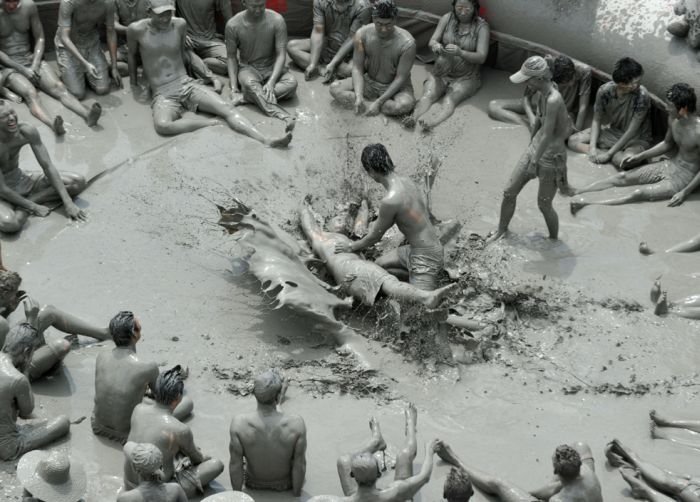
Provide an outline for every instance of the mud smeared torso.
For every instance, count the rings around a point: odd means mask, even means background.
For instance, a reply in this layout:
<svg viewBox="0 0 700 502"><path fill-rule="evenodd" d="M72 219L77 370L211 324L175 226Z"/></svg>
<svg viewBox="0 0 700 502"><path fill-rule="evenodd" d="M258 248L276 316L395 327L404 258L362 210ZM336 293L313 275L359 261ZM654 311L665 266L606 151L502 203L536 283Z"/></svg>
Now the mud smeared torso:
<svg viewBox="0 0 700 502"><path fill-rule="evenodd" d="M24 66L29 66L32 62L31 19L32 14L37 15L36 11L36 7L32 0L23 0L15 12L9 14L0 8L0 49L12 59L16 62Z"/></svg>
<svg viewBox="0 0 700 502"><path fill-rule="evenodd" d="M391 38L383 39L378 36L374 24L370 24L358 30L365 52L365 69L369 78L383 84L390 84L396 77L398 66L402 55L415 45L415 40L409 32L399 27L395 27L395 32Z"/></svg>

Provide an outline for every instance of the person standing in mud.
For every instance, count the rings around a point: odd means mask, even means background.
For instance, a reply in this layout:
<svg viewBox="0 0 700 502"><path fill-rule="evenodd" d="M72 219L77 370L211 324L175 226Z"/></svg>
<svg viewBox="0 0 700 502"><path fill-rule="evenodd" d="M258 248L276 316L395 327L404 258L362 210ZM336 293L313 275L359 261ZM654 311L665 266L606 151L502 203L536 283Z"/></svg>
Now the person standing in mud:
<svg viewBox="0 0 700 502"><path fill-rule="evenodd" d="M266 115L283 121L286 125L286 132L292 131L296 123L296 117L280 106L277 101L289 99L295 95L298 83L286 66L287 28L283 17L275 11L266 8L265 0L243 0L244 10L228 21L225 30L225 38L228 55L228 69L233 103L238 104L245 102L254 104Z"/></svg>
<svg viewBox="0 0 700 502"><path fill-rule="evenodd" d="M198 117L181 118L186 110L200 110L223 118L231 129L273 147L286 147L292 139L291 132L278 138L267 137L257 130L250 121L237 112L232 104L226 102L214 91L198 83L188 75L185 66L186 53L185 48L186 24L183 19L173 17L175 7L171 0L150 0L149 11L149 18L132 23L127 27L127 39L129 51L129 68L132 91L138 96L141 92L137 84L137 59L139 55L153 96L152 106L154 125L157 132L163 135L175 135L219 124L217 119Z"/></svg>
<svg viewBox="0 0 700 502"><path fill-rule="evenodd" d="M371 21L371 10L368 0L313 0L313 30L309 39L292 40L288 43L287 50L290 57L295 64L305 71L305 80L311 80L319 71L324 78L324 83L330 83L337 77L343 79L351 77L352 73L351 59L353 47L353 39L357 30ZM319 64L325 64L325 68L319 68Z"/></svg>
<svg viewBox="0 0 700 502"><path fill-rule="evenodd" d="M163 463L163 457L159 449L155 445L129 442L124 447L124 454L133 467L139 478L139 483L137 487L131 490L120 493L117 498L117 502L187 502L188 498L181 486L176 483L164 483L162 479L164 474L162 469Z"/></svg>
<svg viewBox="0 0 700 502"><path fill-rule="evenodd" d="M56 53L62 81L70 92L81 101L86 96L86 82L96 94L101 95L109 93L112 80L119 89L122 84L117 65L117 40L115 28L115 9L114 0L61 0L59 5L58 24L55 39ZM99 29L102 24L106 29L106 38L111 64L108 64L101 47Z"/></svg>
<svg viewBox="0 0 700 502"><path fill-rule="evenodd" d="M386 189L386 194L380 203L378 219L374 223L369 233L357 242L339 241L335 249L336 253L354 253L378 243L386 232L395 224L405 236L409 244L390 252L376 260L377 264L393 273L404 275L408 273L409 282L417 288L430 291L437 289L438 283L437 279L444 266L444 250L437 231L431 221L422 192L410 179L396 174L393 162L385 146L381 144L372 144L365 147L361 157L362 165L370 177Z"/></svg>
<svg viewBox="0 0 700 502"><path fill-rule="evenodd" d="M331 86L330 92L334 99L346 107L353 108L358 115L365 107L365 99L373 101L365 110L365 115L372 116L382 113L387 116L404 116L410 114L416 104L411 77L411 72L416 54L416 41L409 32L396 26L398 10L394 0L376 0L372 5L372 23L359 29L354 38L352 78L334 82Z"/></svg>
<svg viewBox="0 0 700 502"><path fill-rule="evenodd" d="M293 495L297 497L301 495L306 473L306 426L301 416L286 414L278 409L285 389L285 382L277 371L269 370L256 377L253 387L253 393L257 402L257 410L251 413L235 416L232 420L230 428L230 454L229 473L233 490L240 491L244 483L248 489L283 491L292 490Z"/></svg>
<svg viewBox="0 0 700 502"><path fill-rule="evenodd" d="M517 164L505 188L500 213L498 230L486 240L488 244L504 236L515 212L517 197L528 182L535 178L539 178L538 205L544 217L551 239L558 239L559 223L558 216L553 207L553 200L558 188L566 193L570 193L567 177L567 164L566 141L572 129L571 121L563 99L552 80L552 75L546 60L539 56L532 56L525 61L519 71L510 77L513 83L526 83L538 92L535 105L536 118L528 148Z"/></svg>
<svg viewBox="0 0 700 502"><path fill-rule="evenodd" d="M43 203L61 201L69 218L82 221L86 220L86 213L76 206L71 198L81 193L86 187L85 179L79 175L71 173L60 173L53 164L46 148L36 128L26 123L18 123L16 111L3 100L0 100L0 232L17 233L23 228L30 214L45 218L52 211ZM43 172L24 172L19 166L20 151L26 145L30 145L33 153Z"/></svg>
<svg viewBox="0 0 700 502"><path fill-rule="evenodd" d="M225 23L233 17L233 13L230 0L177 0L176 5L178 14L187 22L187 30L186 47L203 60L207 67L217 74L226 76L227 72L227 55L226 46L216 30L216 14L218 9Z"/></svg>

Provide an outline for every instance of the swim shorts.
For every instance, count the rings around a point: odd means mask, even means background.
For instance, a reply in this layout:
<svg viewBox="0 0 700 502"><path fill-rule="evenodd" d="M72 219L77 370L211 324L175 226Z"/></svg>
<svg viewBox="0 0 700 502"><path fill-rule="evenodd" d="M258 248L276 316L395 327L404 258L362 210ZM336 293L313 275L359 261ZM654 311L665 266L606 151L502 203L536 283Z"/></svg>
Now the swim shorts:
<svg viewBox="0 0 700 502"><path fill-rule="evenodd" d="M222 40L214 39L206 39L196 38L189 35L186 38L185 47L191 50L202 59L213 58L225 63L227 62L227 53L225 44Z"/></svg>
<svg viewBox="0 0 700 502"><path fill-rule="evenodd" d="M83 57L96 68L98 75L97 79L90 75L80 61L76 58L64 47L56 47L57 61L61 78L69 91L75 94L84 91L86 78L91 88L95 89L100 87L109 86L110 81L109 72L109 65L100 45L99 39L96 38L85 45L75 45Z"/></svg>
<svg viewBox="0 0 700 502"><path fill-rule="evenodd" d="M375 100L384 94L391 84L391 83L386 84L378 82L372 79L365 73L363 76L364 82L364 98L371 100ZM403 86L391 99L395 99L400 96L406 96L415 102L415 95L413 86L410 78L408 78Z"/></svg>
<svg viewBox="0 0 700 502"><path fill-rule="evenodd" d="M431 291L437 289L437 280L438 274L444 269L444 251L441 244L437 244L433 246L417 248L413 248L409 245L402 246L397 249L400 262L409 272L409 282L413 285L422 290Z"/></svg>
<svg viewBox="0 0 700 502"><path fill-rule="evenodd" d="M193 79L188 76L183 76L183 78L177 79L154 90L152 105L152 109L154 117L159 112L167 112L170 117L175 120L181 117L185 111L190 111L195 112L200 98L206 97L210 91Z"/></svg>
<svg viewBox="0 0 700 502"><path fill-rule="evenodd" d="M16 425L16 430L0 437L0 459L7 461L14 460L28 451L29 445L39 443L42 437L48 434L47 428L48 420L43 420L29 424Z"/></svg>
<svg viewBox="0 0 700 502"><path fill-rule="evenodd" d="M670 196L674 195L688 186L695 176L693 169L697 170L697 167L684 162L678 159L664 160L643 166L637 168L637 174L639 177L639 184L655 184L665 181L669 182L673 192Z"/></svg>
<svg viewBox="0 0 700 502"><path fill-rule="evenodd" d="M26 172L18 168L17 168L9 173L3 173L6 185L15 192L21 196L25 197L43 189L51 186L50 180L45 175L42 171L32 171Z"/></svg>
<svg viewBox="0 0 700 502"><path fill-rule="evenodd" d="M97 421L94 412L91 418L91 422L92 430L95 435L104 437L110 440L115 441L123 445L127 442L129 431L124 432L122 431L117 431Z"/></svg>

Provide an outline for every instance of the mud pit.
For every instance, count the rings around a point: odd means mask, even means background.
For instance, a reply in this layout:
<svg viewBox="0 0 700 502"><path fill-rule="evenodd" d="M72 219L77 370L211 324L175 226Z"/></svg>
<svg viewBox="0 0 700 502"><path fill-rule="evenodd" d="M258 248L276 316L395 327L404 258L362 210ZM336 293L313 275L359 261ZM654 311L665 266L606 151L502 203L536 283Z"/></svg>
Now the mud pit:
<svg viewBox="0 0 700 502"><path fill-rule="evenodd" d="M67 224L62 214L33 220L18 240L3 240L4 262L23 276L25 288L42 303L52 303L102 325L120 309L134 309L143 324L142 356L166 364L183 363L192 370L186 388L195 401L195 417L189 422L203 451L228 463L228 427L232 414L254 409L253 397L245 395L250 374L273 364L282 365L292 382L284 408L304 416L309 433L308 468L303 501L316 493L340 493L334 458L366 437L368 417L377 415L390 446L397 449L403 440L403 400L415 401L419 410L419 443L436 436L448 441L467 462L504 475L525 488L534 488L550 478L552 449L561 442L581 440L591 443L607 500L621 500L625 484L616 472L606 469L602 449L615 436L664 466L685 472L697 465L696 452L649 438L648 410L664 408L698 416L697 325L679 318L656 318L648 307L648 292L654 278L662 273L671 299L699 292L695 255L641 257L635 249L642 239L658 249L698 233L697 195L677 209L661 203L584 209L575 219L568 214L568 199L558 198L554 203L561 219L561 242L549 243L537 205L534 184L523 192L511 228L514 236L484 252L470 233L484 234L496 226L502 186L528 141L525 129L489 121L485 105L494 97L516 97L519 91L500 72L488 71L482 91L429 137L406 132L395 122L356 119L350 112L336 109L319 80L299 87L300 121L289 151L269 150L220 126L170 140L158 137L151 128L150 108L136 104L125 90L99 100L106 110L100 133L90 132L71 114L66 141L56 144L46 127L40 129L58 168L94 175L106 169L116 168L93 184L77 203L90 211L88 224ZM287 229L294 228L297 207L307 193L316 194L315 209L330 212L335 201L366 181L359 168L359 150L371 140L386 143L400 171L415 174L434 152L444 160L433 192L433 210L440 219L457 218L463 223L461 242L470 252L467 274L472 286L524 295L511 298L507 331L486 354L486 362L454 366L436 365L429 359L416 362L391 348L402 343L387 340L371 342L377 373L356 375L311 323L285 310L274 310L252 277L231 275L231 258L241 253L234 240L216 227L217 207L238 196L266 218ZM38 417L66 412L72 419L91 415L96 352L111 349L111 344L80 346L51 378L35 385ZM113 445L93 437L88 420L74 426L67 446L91 473L88 500L113 500L121 481L122 452ZM583 157L570 154L569 179L578 186L613 172L611 167L592 166ZM14 463L1 463L2 500L19 500ZM439 462L431 481L416 500L439 501L447 467ZM279 126L248 108L245 113L268 131ZM251 492L257 501L289 500L289 496ZM213 486L218 490L230 486L226 471ZM419 92L425 71L415 68L413 78ZM29 121L25 107L17 106L21 120ZM371 199L376 200L377 188L367 185Z"/></svg>

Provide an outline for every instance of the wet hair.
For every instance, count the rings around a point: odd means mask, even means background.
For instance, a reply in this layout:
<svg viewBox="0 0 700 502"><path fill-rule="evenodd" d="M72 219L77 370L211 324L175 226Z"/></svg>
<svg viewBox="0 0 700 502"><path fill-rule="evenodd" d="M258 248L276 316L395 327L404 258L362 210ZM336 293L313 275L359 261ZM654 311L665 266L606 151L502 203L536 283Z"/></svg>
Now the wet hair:
<svg viewBox="0 0 700 502"><path fill-rule="evenodd" d="M361 157L362 164L366 171L373 171L379 174L386 175L394 171L394 167L393 162L385 146L382 144L377 143L368 145L364 148Z"/></svg>
<svg viewBox="0 0 700 502"><path fill-rule="evenodd" d="M181 398L184 392L184 385L181 366L178 365L173 368L162 373L158 376L153 393L155 401L160 404L165 405L170 405L175 401Z"/></svg>
<svg viewBox="0 0 700 502"><path fill-rule="evenodd" d="M354 455L351 460L351 474L359 486L372 486L380 476L380 470L376 459L369 453L364 453Z"/></svg>
<svg viewBox="0 0 700 502"><path fill-rule="evenodd" d="M552 71L552 79L556 84L567 83L573 80L575 76L575 66L573 60L567 56L561 55L553 60L551 71Z"/></svg>
<svg viewBox="0 0 700 502"><path fill-rule="evenodd" d="M271 369L270 369L256 376L253 387L253 393L258 403L266 405L276 404L279 395L283 385L282 379L279 373Z"/></svg>
<svg viewBox="0 0 700 502"><path fill-rule="evenodd" d="M667 90L666 96L667 100L674 104L677 110L681 110L683 108L687 108L688 112L693 113L697 110L697 97L694 88L685 83L676 83Z"/></svg>
<svg viewBox="0 0 700 502"><path fill-rule="evenodd" d="M615 63L612 75L613 81L617 84L628 84L633 80L642 76L644 72L642 65L635 60L629 57L623 57Z"/></svg>
<svg viewBox="0 0 700 502"><path fill-rule="evenodd" d="M136 321L133 312L129 311L121 311L111 319L109 325L109 331L116 346L119 347L128 346L131 342L136 330Z"/></svg>
<svg viewBox="0 0 700 502"><path fill-rule="evenodd" d="M0 270L0 308L9 303L16 298L17 293L22 280L20 276L15 271Z"/></svg>
<svg viewBox="0 0 700 502"><path fill-rule="evenodd" d="M467 502L474 494L474 490L471 482L465 472L459 469L452 467L445 481L443 491L443 498L449 502Z"/></svg>
<svg viewBox="0 0 700 502"><path fill-rule="evenodd" d="M381 19L393 19L397 17L398 13L398 9L396 5L394 0L375 0L372 5L372 16Z"/></svg>
<svg viewBox="0 0 700 502"><path fill-rule="evenodd" d="M14 365L21 371L25 371L23 367L17 367L17 363L20 357L25 357L24 364L28 364L30 358L38 343L38 330L27 322L15 325L8 333L3 347L2 352L9 355Z"/></svg>
<svg viewBox="0 0 700 502"><path fill-rule="evenodd" d="M480 5L479 0L469 0L474 8L474 17L476 17L479 15ZM452 0L452 4L453 14L455 11L456 4L458 0Z"/></svg>
<svg viewBox="0 0 700 502"><path fill-rule="evenodd" d="M582 463L579 453L573 448L567 445L561 445L556 448L553 461L554 473L559 476L564 480L571 480L575 479L579 476Z"/></svg>
<svg viewBox="0 0 700 502"><path fill-rule="evenodd" d="M152 444L148 443L137 443L129 450L129 458L134 469L144 480L157 482L162 481L163 473L161 469L163 462L163 457L159 448Z"/></svg>

